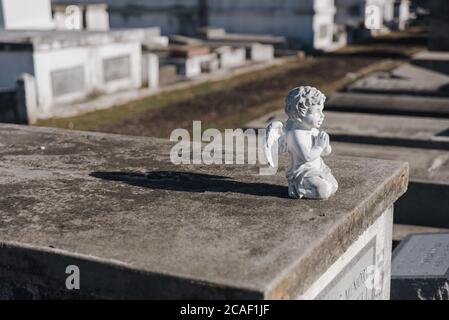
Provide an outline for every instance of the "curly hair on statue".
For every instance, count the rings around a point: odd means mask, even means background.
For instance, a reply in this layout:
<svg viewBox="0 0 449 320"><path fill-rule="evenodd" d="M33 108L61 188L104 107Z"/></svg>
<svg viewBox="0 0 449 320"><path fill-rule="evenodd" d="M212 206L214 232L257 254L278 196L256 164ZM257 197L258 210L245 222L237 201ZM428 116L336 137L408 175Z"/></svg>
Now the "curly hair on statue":
<svg viewBox="0 0 449 320"><path fill-rule="evenodd" d="M311 106L315 105L319 105L325 102L326 96L320 91L314 87L306 86L301 86L290 90L285 99L285 111L289 118L290 119L300 119L304 117Z"/></svg>

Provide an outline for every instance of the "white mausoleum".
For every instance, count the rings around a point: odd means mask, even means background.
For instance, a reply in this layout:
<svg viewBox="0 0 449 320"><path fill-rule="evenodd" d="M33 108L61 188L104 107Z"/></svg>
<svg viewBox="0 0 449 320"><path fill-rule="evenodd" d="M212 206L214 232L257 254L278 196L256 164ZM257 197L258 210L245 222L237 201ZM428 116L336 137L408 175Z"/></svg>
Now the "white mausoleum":
<svg viewBox="0 0 449 320"><path fill-rule="evenodd" d="M134 31L100 32L70 31L0 31L0 88L11 89L15 87L17 79L24 74L30 75L32 80L29 90L35 89L36 103L36 112L40 116L51 112L53 108L83 100L97 94L113 92L141 87L142 83L142 30L138 29Z"/></svg>
<svg viewBox="0 0 449 320"><path fill-rule="evenodd" d="M290 39L307 48L322 49L328 48L332 45L333 39L333 32L335 9L334 0L309 0L301 1L291 0L283 1L261 0L243 0L239 1L225 0L208 0L208 24L211 26L225 28L227 32L244 33L269 34L285 36Z"/></svg>
<svg viewBox="0 0 449 320"><path fill-rule="evenodd" d="M156 26L160 27L163 34L195 34L200 26L223 27L228 33L272 34L286 37L300 45L307 48L324 49L329 48L332 44L335 9L334 0L287 0L283 1L267 0L168 0L161 1L152 0L102 0L107 4L111 28L126 28ZM70 3L74 0L56 0L60 3ZM90 0L77 0L82 3L88 3Z"/></svg>

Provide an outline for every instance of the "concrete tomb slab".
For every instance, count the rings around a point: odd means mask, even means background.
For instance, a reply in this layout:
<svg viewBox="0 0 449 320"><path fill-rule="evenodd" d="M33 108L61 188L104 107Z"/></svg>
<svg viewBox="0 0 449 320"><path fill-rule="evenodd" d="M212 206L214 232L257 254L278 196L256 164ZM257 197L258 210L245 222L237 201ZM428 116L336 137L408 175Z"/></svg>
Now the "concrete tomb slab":
<svg viewBox="0 0 449 320"><path fill-rule="evenodd" d="M207 55L203 55L197 58L200 62L201 70L202 73L213 73L219 70L220 64L218 57L216 53L211 53Z"/></svg>
<svg viewBox="0 0 449 320"><path fill-rule="evenodd" d="M392 276L391 291L391 298L395 300L449 300L449 233L416 234L408 235L393 252L391 276Z"/></svg>
<svg viewBox="0 0 449 320"><path fill-rule="evenodd" d="M436 150L375 145L370 145L335 142L333 149L333 154L341 156L353 156L391 160L408 162L410 166L410 181L407 193L397 201L395 208L394 220L395 224L413 225L442 228L449 228L449 220L447 217L448 210L447 199L449 199L449 153L445 150Z"/></svg>
<svg viewBox="0 0 449 320"><path fill-rule="evenodd" d="M124 29L105 31L90 31L84 30L76 32L63 30L40 31L38 30L12 30L0 32L0 45L7 45L12 51L17 47L21 48L27 46L35 52L42 52L76 47L102 45L120 42L132 42L137 41L141 43L159 37L158 34L160 34L159 28Z"/></svg>
<svg viewBox="0 0 449 320"><path fill-rule="evenodd" d="M201 62L198 56L191 58L161 58L159 62L163 65L172 65L176 67L176 73L185 77L189 78L197 76L201 74Z"/></svg>
<svg viewBox="0 0 449 320"><path fill-rule="evenodd" d="M331 135L332 140L346 142L388 145L420 148L449 150L449 137L446 133L449 128L449 119L441 119L421 117L365 114L346 112L325 111L326 120L322 128ZM286 120L283 110L279 110L264 116L247 124L247 127L260 128L264 128L267 124L273 120L278 119L282 121Z"/></svg>
<svg viewBox="0 0 449 320"><path fill-rule="evenodd" d="M237 48L244 48L246 51L246 59L255 62L265 62L273 60L275 56L275 50L273 45L253 42L247 42L231 41L223 42L225 41L204 40L202 44L212 48L210 49L218 50L218 52L228 50L224 48L232 47Z"/></svg>
<svg viewBox="0 0 449 320"><path fill-rule="evenodd" d="M325 201L287 199L284 172L288 159L282 158L280 172L271 176L260 176L256 165L173 165L169 159L173 144L165 140L11 125L0 125L1 160L0 189L2 196L0 218L4 223L0 225L0 296L4 298L50 298L73 297L96 298L196 298L308 299L321 298L355 299L360 298L388 299L392 218L392 205L407 190L408 166L402 162L334 156L329 161L341 186L334 197ZM80 290L67 290L65 286L67 265L78 265L81 275ZM360 283L359 278L365 276L374 265L381 269L384 276L378 279L379 287L374 288Z"/></svg>
<svg viewBox="0 0 449 320"><path fill-rule="evenodd" d="M224 28L204 27L203 28L199 28L197 32L198 35L203 37L207 39L214 38L221 38L226 36L226 32Z"/></svg>
<svg viewBox="0 0 449 320"><path fill-rule="evenodd" d="M354 112L380 114L406 115L411 116L421 116L430 117L449 118L449 98L439 97L424 97L408 95L382 94L356 93L350 92L338 92L332 94L326 102L326 109L332 111Z"/></svg>
<svg viewBox="0 0 449 320"><path fill-rule="evenodd" d="M182 46L175 46L172 48L170 48L172 58L173 57L184 58L186 59L194 57L208 54L210 51L208 47L206 46L189 45L186 45Z"/></svg>
<svg viewBox="0 0 449 320"><path fill-rule="evenodd" d="M348 85L345 90L352 92L377 93L402 94L414 95L437 96L449 96L449 75L410 64L405 64L390 72L382 71L375 72Z"/></svg>
<svg viewBox="0 0 449 320"><path fill-rule="evenodd" d="M236 48L226 46L215 49L215 51L218 55L220 63L220 68L226 69L229 68L233 68L241 66L245 64L246 60L246 50L242 47Z"/></svg>
<svg viewBox="0 0 449 320"><path fill-rule="evenodd" d="M393 241L397 241L399 242L403 240L409 235L413 234L436 233L449 232L449 228L440 228L430 227L411 225L398 224L394 224L393 229Z"/></svg>
<svg viewBox="0 0 449 320"><path fill-rule="evenodd" d="M251 43L258 43L272 45L278 47L283 47L287 46L287 41L286 37L282 36L276 36L269 34L260 34L250 33L246 34L242 33L226 33L225 29L221 28L205 27L207 28L202 28L198 31L198 35L204 39L209 43L215 43L217 44L222 43L222 45L226 43L233 43L241 45Z"/></svg>
<svg viewBox="0 0 449 320"><path fill-rule="evenodd" d="M199 39L182 35L170 35L169 38L170 44L187 45L203 45L203 41Z"/></svg>
<svg viewBox="0 0 449 320"><path fill-rule="evenodd" d="M448 75L449 75L449 51L424 51L416 54L412 57L411 63L418 66Z"/></svg>
<svg viewBox="0 0 449 320"><path fill-rule="evenodd" d="M274 47L271 45L261 44L255 43L250 46L247 50L247 56L251 61L255 62L259 62L270 61L274 59Z"/></svg>
<svg viewBox="0 0 449 320"><path fill-rule="evenodd" d="M177 46L169 49L169 57L161 57L162 64L170 64L175 65L177 69L177 73L182 75L188 78L197 76L203 72L212 72L218 70L218 59L216 53L210 53L210 49L205 46L190 46L188 45L184 46ZM163 55L163 52L159 53Z"/></svg>

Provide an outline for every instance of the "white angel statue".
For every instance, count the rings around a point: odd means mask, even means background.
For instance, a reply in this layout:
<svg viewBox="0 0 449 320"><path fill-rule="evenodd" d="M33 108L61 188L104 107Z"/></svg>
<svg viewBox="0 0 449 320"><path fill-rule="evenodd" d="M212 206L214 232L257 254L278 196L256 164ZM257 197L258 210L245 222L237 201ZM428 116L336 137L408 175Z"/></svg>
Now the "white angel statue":
<svg viewBox="0 0 449 320"><path fill-rule="evenodd" d="M285 98L285 109L288 119L285 125L280 121L274 121L269 124L266 131L264 149L267 160L271 166L276 166L277 154L283 152L290 152L290 166L287 172L288 186L288 193L291 198L298 198L327 199L333 195L338 189L338 183L321 157L331 154L331 147L329 141L329 136L326 132L317 130L322 124L324 119L323 108L326 97L318 89L308 86L303 86L292 89Z"/></svg>

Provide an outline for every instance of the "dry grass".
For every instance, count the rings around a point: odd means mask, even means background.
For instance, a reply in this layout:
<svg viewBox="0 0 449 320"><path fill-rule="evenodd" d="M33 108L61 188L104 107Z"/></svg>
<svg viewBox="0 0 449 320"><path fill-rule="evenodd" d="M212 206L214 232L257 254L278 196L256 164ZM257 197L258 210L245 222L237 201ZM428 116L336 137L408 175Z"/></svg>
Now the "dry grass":
<svg viewBox="0 0 449 320"><path fill-rule="evenodd" d="M228 91L239 86L255 81L260 78L262 73L266 76L274 76L279 75L294 67L307 65L315 63L313 59L299 59L291 63L271 67L261 71L256 71L236 76L231 79L205 83L194 85L188 88L178 89L168 92L164 92L139 100L130 102L123 105L119 105L106 109L94 111L71 117L63 118L54 118L36 121L35 125L69 129L98 131L99 127L120 121L126 119L137 117L143 113L181 102L196 98L200 98L209 94L224 90Z"/></svg>

